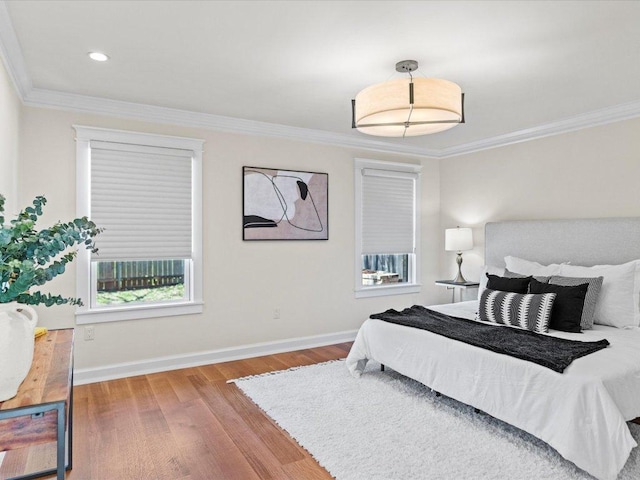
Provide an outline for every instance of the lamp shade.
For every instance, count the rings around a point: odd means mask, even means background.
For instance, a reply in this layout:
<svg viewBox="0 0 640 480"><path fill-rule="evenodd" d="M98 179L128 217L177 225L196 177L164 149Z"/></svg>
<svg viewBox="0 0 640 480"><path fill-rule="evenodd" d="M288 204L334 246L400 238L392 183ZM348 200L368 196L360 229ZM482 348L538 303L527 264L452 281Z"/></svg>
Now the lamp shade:
<svg viewBox="0 0 640 480"><path fill-rule="evenodd" d="M447 80L432 78L405 78L392 80L370 86L359 92L355 99L355 110L354 114L355 126L361 132L372 135L392 137L415 136L440 132L452 128L463 120L461 88L456 84Z"/></svg>
<svg viewBox="0 0 640 480"><path fill-rule="evenodd" d="M472 228L464 228L456 227L458 228L446 229L445 232L445 251L460 251L471 250L473 246Z"/></svg>

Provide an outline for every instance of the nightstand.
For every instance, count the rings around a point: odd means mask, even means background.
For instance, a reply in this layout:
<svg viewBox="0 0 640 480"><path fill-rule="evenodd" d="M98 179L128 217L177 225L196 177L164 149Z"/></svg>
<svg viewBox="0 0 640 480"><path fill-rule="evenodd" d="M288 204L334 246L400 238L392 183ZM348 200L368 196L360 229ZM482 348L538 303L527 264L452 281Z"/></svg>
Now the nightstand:
<svg viewBox="0 0 640 480"><path fill-rule="evenodd" d="M462 291L471 288L479 288L479 282L456 282L452 280L438 280L434 282L436 285L445 287L452 290L452 303L455 303L456 291L459 291L459 301L463 300L462 299Z"/></svg>

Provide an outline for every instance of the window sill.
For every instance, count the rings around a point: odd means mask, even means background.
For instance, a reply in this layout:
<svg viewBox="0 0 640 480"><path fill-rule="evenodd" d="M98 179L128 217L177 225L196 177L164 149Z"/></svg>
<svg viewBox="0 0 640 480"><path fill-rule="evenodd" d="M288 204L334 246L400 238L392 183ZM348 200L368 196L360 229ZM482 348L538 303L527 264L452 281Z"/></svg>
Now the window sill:
<svg viewBox="0 0 640 480"><path fill-rule="evenodd" d="M383 285L371 287L362 287L355 290L355 298L363 298L383 296L396 295L420 293L421 289L421 284L413 284L401 285L395 284L397 285Z"/></svg>
<svg viewBox="0 0 640 480"><path fill-rule="evenodd" d="M77 325L138 319L195 314L202 313L203 309L203 302L191 302L187 303L174 303L162 305L144 305L120 307L115 307L102 309L82 310L76 312L76 321Z"/></svg>

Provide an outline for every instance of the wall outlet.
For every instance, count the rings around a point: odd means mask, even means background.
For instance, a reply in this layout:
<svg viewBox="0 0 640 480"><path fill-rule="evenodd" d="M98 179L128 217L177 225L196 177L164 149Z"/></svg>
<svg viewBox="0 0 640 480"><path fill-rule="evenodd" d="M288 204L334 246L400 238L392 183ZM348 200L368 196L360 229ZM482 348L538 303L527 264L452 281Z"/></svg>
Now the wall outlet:
<svg viewBox="0 0 640 480"><path fill-rule="evenodd" d="M85 326L84 329L84 340L87 341L93 341L95 338L95 327L93 326Z"/></svg>
<svg viewBox="0 0 640 480"><path fill-rule="evenodd" d="M273 319L280 319L280 310L279 308L275 308L273 312Z"/></svg>

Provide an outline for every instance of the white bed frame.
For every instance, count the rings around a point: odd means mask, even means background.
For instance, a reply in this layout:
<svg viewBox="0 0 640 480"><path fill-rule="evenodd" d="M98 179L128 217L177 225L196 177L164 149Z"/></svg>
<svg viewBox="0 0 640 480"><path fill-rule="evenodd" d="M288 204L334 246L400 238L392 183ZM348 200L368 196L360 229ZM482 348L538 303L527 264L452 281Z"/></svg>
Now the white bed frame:
<svg viewBox="0 0 640 480"><path fill-rule="evenodd" d="M369 359L378 361L447 395L474 406L541 438L558 450L564 456L599 479L614 480L636 442L631 437L623 415L602 384L591 380L592 367L597 360L582 359L575 375L560 377L554 372L534 372L544 385L554 393L547 399L536 394L539 383L530 385L522 382L533 369L541 369L509 357L498 359L495 354L427 332L369 319L363 325L346 360L347 366L355 376L362 372ZM504 268L504 257L510 255L537 261L544 264L566 262L583 265L619 264L640 258L640 218L610 218L602 219L515 221L488 223L485 228L485 264ZM545 413L522 416L517 409L504 409L493 404L492 386L499 383L510 385L508 395L525 403L525 413L536 411ZM593 405L579 402L554 405L558 398L569 398L574 391L587 392L586 396L599 397L596 415ZM557 435L557 429L571 433L571 441L564 440L565 433ZM481 371L482 364L497 368ZM640 385L633 385L637 390L640 403ZM633 412L640 411L633 401ZM633 358L639 355L633 346ZM595 424L589 419L595 415ZM486 381L477 382L479 376ZM452 385L450 378L457 379ZM632 333L640 339L638 332Z"/></svg>
<svg viewBox="0 0 640 480"><path fill-rule="evenodd" d="M485 226L485 264L500 267L505 267L504 257L508 255L524 258L544 264L570 262L579 265L591 266L601 264L621 264L640 258L640 217L622 217L615 218L489 222ZM640 416L633 421L640 424Z"/></svg>
<svg viewBox="0 0 640 480"><path fill-rule="evenodd" d="M509 221L503 222L487 223L485 227L485 265L505 267L504 257L508 255L524 258L544 264L566 262L589 266L600 264L619 264L640 258L640 217L626 218L581 219L567 220Z"/></svg>

